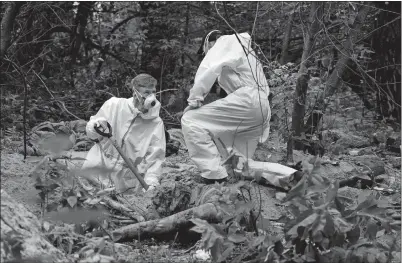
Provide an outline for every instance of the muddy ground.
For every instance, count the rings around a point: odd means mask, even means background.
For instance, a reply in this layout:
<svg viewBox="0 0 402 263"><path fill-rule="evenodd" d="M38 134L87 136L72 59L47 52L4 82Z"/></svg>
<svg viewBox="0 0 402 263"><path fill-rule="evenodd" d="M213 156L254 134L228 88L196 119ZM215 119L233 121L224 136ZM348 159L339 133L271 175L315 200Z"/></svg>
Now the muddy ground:
<svg viewBox="0 0 402 263"><path fill-rule="evenodd" d="M38 191L34 188L35 179L29 176L29 172L36 166L41 157L29 157L24 162L23 155L7 150L1 152L1 188L6 190L17 202L22 204L37 216L41 217L41 201L38 195ZM163 243L152 241L128 243L130 258L137 260L148 260L152 258L164 263L168 259L172 262L196 262L194 249L186 254L186 250L194 244L179 244L173 241ZM275 223L276 219L289 213L286 208L277 197L278 191L269 187L260 186L252 188L252 196L256 208L261 207L262 216L274 222L269 229L270 234L279 237L284 237L283 229ZM163 168L162 183L179 180L187 183L193 187L198 184L197 179L199 171L191 162L185 149L181 149L178 154L167 158ZM322 165L322 173L332 180L341 180L352 176L356 171L357 156L341 155L339 156L331 156L331 161L341 163L336 166L330 164ZM270 141L260 146L255 155L255 159L262 161L283 162L286 155L285 143L277 143L281 140L274 137L280 135L273 132ZM385 178L386 185L396 190L395 194L382 196L391 203L400 203L400 170L386 158L380 158L385 164L385 174L381 175ZM365 190L349 187L344 187L338 192L357 201L362 193L368 193L374 190ZM144 210L152 203L147 195L139 194L126 197ZM295 150L294 155L295 161L311 159L311 155ZM392 236L382 236L383 242L391 242ZM76 156L85 156L85 152L72 153Z"/></svg>
<svg viewBox="0 0 402 263"><path fill-rule="evenodd" d="M349 94L345 94L348 100L337 100L337 111L324 116L323 129L326 153L325 152L319 173L332 181L346 179L361 173L368 167L382 167L379 175L382 179L381 185L392 189L396 192L390 195L383 194L382 198L393 204L400 205L401 193L401 155L388 145L388 137L399 137L400 143L400 130L383 122L375 120L373 112L362 112L358 107L354 107L356 98ZM38 191L34 188L35 178L30 176L30 172L43 157L39 156L29 156L25 161L17 148L21 146L22 134L15 134L2 139L1 164L1 189L5 190L15 201L23 205L34 214L41 218L41 201L38 195ZM180 244L175 240L162 243L150 240L151 241L131 242L121 256L138 262L142 261L165 262L196 262L194 256L196 249L189 251L186 250L194 244ZM272 224L269 228L270 234L280 237L284 237L283 228L274 222L280 217L289 213L287 207L281 203L277 190L266 186L252 187L252 198L256 208L261 208L262 216L270 220ZM177 155L168 156L163 166L162 185L178 180L192 188L199 186L199 171L192 163L185 148L181 148ZM282 136L283 128L277 118L283 116L281 110L275 111L275 104L280 104L283 99L280 95L274 99L272 108L277 117L273 117L270 137L267 142L259 146L253 159L260 161L278 162L284 164L286 155L286 143ZM357 201L375 190L361 189L353 187L345 187L339 190L339 194ZM129 200L145 210L152 204L149 193L126 196ZM313 156L299 151L294 151L294 162L304 161L304 169L310 169L308 162ZM392 238L391 234L379 237L384 242L390 242ZM85 157L86 152L72 152L73 156ZM393 215L400 215L400 209L396 211L388 211Z"/></svg>

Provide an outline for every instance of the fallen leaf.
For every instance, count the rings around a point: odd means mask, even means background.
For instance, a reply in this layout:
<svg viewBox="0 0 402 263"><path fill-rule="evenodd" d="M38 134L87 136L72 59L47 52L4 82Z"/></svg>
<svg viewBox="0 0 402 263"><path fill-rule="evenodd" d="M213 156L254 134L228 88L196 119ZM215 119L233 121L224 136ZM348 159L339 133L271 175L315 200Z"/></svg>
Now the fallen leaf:
<svg viewBox="0 0 402 263"><path fill-rule="evenodd" d="M43 228L47 233L49 231L50 227L50 226L49 222L45 221L43 223Z"/></svg>
<svg viewBox="0 0 402 263"><path fill-rule="evenodd" d="M241 243L247 240L247 239L243 233L243 235L238 233L233 234L228 236L228 240L236 244Z"/></svg>
<svg viewBox="0 0 402 263"><path fill-rule="evenodd" d="M67 201L72 208L76 205L78 200L76 196L69 196L67 199Z"/></svg>

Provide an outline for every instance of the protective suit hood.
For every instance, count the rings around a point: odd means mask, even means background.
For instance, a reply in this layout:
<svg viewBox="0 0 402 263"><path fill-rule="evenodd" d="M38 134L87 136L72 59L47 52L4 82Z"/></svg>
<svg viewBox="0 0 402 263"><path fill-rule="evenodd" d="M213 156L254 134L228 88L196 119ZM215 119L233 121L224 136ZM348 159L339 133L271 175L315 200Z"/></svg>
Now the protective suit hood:
<svg viewBox="0 0 402 263"><path fill-rule="evenodd" d="M249 49L251 49L251 36L247 33L241 33L236 35L240 38L239 39L246 50Z"/></svg>
<svg viewBox="0 0 402 263"><path fill-rule="evenodd" d="M190 106L196 107L200 107L216 79L228 95L241 87L254 87L269 95L269 87L261 64L258 60L251 46L251 36L247 33L240 33L242 34L225 35L218 38L214 46L209 50L198 68L195 78L193 87L190 91L188 102Z"/></svg>

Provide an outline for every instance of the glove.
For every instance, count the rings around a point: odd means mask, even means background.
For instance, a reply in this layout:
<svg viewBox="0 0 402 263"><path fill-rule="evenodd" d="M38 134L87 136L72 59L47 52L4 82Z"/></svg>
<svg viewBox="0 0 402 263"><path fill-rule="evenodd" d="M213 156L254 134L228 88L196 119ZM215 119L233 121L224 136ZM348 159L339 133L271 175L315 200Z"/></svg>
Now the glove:
<svg viewBox="0 0 402 263"><path fill-rule="evenodd" d="M151 175L147 175L144 179L144 180L149 186L148 190L146 190L143 188L142 187L143 192L147 192L153 189L158 185L159 185L158 179L154 176L153 175L152 173Z"/></svg>
<svg viewBox="0 0 402 263"><path fill-rule="evenodd" d="M154 188L155 190L155 186L150 185L148 189L146 191L143 187L142 190L144 193L151 192Z"/></svg>
<svg viewBox="0 0 402 263"><path fill-rule="evenodd" d="M107 130L107 121L104 117L100 117L98 118L94 118L87 122L86 131L88 138L90 138L92 140L100 140L104 137L103 136L97 133L95 129L95 127L101 127L101 129L106 130Z"/></svg>

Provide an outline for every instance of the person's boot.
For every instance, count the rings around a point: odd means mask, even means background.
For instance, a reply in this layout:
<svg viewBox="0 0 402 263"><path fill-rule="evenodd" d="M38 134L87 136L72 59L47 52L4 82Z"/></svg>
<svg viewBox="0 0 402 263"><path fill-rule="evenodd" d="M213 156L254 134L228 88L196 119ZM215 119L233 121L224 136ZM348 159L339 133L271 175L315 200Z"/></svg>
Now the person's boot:
<svg viewBox="0 0 402 263"><path fill-rule="evenodd" d="M293 175L293 181L295 181L297 183L301 180L304 174L302 171L296 171Z"/></svg>
<svg viewBox="0 0 402 263"><path fill-rule="evenodd" d="M292 180L289 183L289 189L287 190L290 190L297 185L300 180L302 179L305 174L301 171L297 171L290 176L292 176Z"/></svg>

